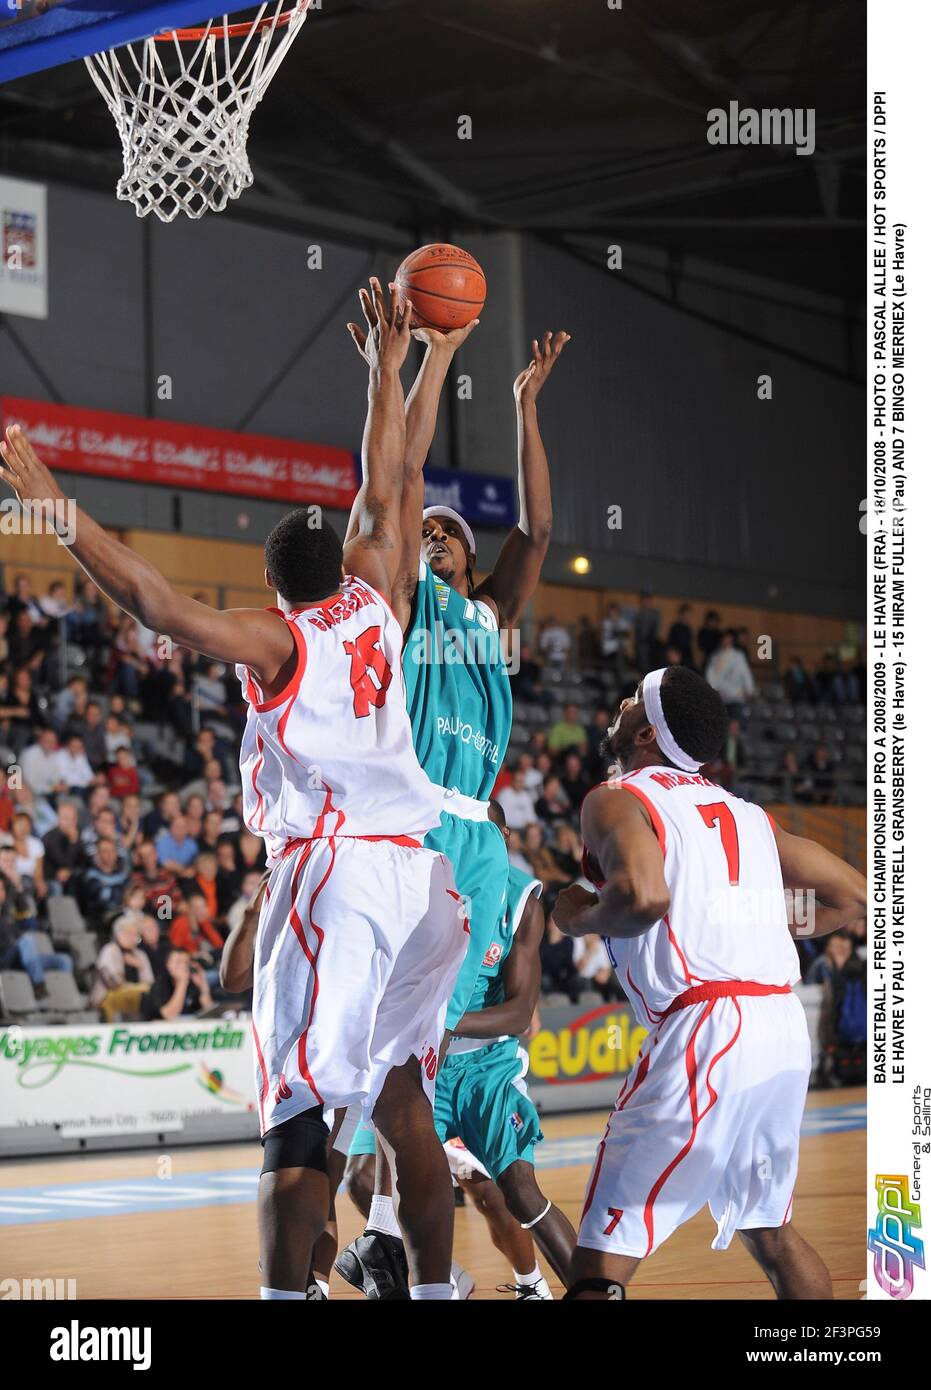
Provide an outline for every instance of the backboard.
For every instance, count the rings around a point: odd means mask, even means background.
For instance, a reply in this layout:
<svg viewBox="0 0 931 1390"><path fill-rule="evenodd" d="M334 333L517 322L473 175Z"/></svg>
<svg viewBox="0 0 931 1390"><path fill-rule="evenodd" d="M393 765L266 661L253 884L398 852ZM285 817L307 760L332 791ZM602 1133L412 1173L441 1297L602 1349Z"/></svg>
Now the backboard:
<svg viewBox="0 0 931 1390"><path fill-rule="evenodd" d="M225 9L221 0L211 6L211 0L0 0L0 82L4 82L126 44L162 31L193 25Z"/></svg>

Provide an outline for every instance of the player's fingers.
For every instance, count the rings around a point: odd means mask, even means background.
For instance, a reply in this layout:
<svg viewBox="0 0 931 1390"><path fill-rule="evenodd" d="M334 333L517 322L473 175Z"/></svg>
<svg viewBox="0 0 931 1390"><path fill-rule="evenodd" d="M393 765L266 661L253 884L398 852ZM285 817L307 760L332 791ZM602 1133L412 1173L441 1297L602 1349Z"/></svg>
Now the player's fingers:
<svg viewBox="0 0 931 1390"><path fill-rule="evenodd" d="M564 331L560 331L556 336L553 343L553 356L558 357L568 342L571 341L571 335Z"/></svg>
<svg viewBox="0 0 931 1390"><path fill-rule="evenodd" d="M13 429L13 433L19 455L24 464L34 469L43 469L44 466L35 451L28 436L21 426L15 425Z"/></svg>
<svg viewBox="0 0 931 1390"><path fill-rule="evenodd" d="M532 342L532 349L533 363L542 364L543 358L538 340L534 339Z"/></svg>
<svg viewBox="0 0 931 1390"><path fill-rule="evenodd" d="M15 476L20 477L23 470L22 464L17 451L11 429L9 427L6 432L6 439L0 447L7 467Z"/></svg>
<svg viewBox="0 0 931 1390"><path fill-rule="evenodd" d="M378 316L374 305L372 299L367 290L363 288L359 292L359 296L364 316L369 327L373 329L378 326Z"/></svg>
<svg viewBox="0 0 931 1390"><path fill-rule="evenodd" d="M413 308L413 301L408 299L402 302L402 328L407 332L411 331Z"/></svg>
<svg viewBox="0 0 931 1390"><path fill-rule="evenodd" d="M387 325L388 320L383 289L377 277L374 276L369 279L375 306L379 321L382 325Z"/></svg>
<svg viewBox="0 0 931 1390"><path fill-rule="evenodd" d="M346 326L358 350L365 357L366 332L357 324L350 322Z"/></svg>

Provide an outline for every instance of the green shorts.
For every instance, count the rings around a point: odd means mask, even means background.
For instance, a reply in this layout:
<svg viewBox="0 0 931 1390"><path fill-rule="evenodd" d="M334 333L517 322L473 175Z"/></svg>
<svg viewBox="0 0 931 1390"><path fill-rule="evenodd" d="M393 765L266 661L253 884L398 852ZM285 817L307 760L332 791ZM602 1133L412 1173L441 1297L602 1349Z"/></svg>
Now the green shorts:
<svg viewBox="0 0 931 1390"><path fill-rule="evenodd" d="M535 1146L543 1137L538 1114L522 1080L525 1064L517 1039L507 1038L471 1052L448 1054L437 1077L434 1110L435 1125L441 1141L457 1137L484 1166L495 1181L518 1158L533 1163Z"/></svg>
<svg viewBox="0 0 931 1390"><path fill-rule="evenodd" d="M367 1126L361 1121L356 1129L348 1151L347 1157L376 1155L376 1141L374 1128Z"/></svg>
<svg viewBox="0 0 931 1390"><path fill-rule="evenodd" d="M468 950L459 972L447 1010L446 1026L453 1031L467 1009L487 950L504 906L509 864L504 836L491 821L475 821L443 812L440 826L429 832L424 841L426 848L444 853L451 861L459 894L466 901L470 935Z"/></svg>

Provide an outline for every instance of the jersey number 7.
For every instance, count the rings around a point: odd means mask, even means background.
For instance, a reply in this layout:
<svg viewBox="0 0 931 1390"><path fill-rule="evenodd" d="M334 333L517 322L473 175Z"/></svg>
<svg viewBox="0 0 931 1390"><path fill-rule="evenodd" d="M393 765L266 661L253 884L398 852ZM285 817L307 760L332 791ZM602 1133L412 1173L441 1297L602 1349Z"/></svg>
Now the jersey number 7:
<svg viewBox="0 0 931 1390"><path fill-rule="evenodd" d="M713 829L717 826L719 830L727 864L730 886L738 885L740 861L737 826L733 813L724 802L697 806L696 808L708 828Z"/></svg>

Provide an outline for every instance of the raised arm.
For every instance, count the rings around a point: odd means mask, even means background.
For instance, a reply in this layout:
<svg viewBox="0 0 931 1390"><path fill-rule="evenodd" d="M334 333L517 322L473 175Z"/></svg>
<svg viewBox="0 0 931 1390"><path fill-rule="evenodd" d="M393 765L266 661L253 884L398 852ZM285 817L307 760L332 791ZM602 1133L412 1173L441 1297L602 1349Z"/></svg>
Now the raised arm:
<svg viewBox="0 0 931 1390"><path fill-rule="evenodd" d="M546 332L542 346L534 339L532 361L516 380L514 390L517 413L519 520L503 544L494 568L476 591L476 596L492 603L497 611L499 623L503 629L514 625L536 588L549 544L553 521L549 468L537 415L537 397L570 337L566 332Z"/></svg>
<svg viewBox="0 0 931 1390"><path fill-rule="evenodd" d="M369 367L368 410L362 446L362 483L354 505L344 549L345 565L390 599L400 566L401 554L400 517L406 435L404 400L400 371L410 346L411 304L402 305L397 288L393 287L387 305L378 279L371 277L371 291L359 291L368 331L353 323L347 326Z"/></svg>
<svg viewBox="0 0 931 1390"><path fill-rule="evenodd" d="M286 624L268 611L248 609L217 610L188 597L173 587L153 564L105 532L84 510L76 509L75 525L63 539L75 559L105 595L143 625L185 647L226 663L245 663L255 672L267 693L274 693L277 680L288 675L294 658L294 640ZM38 504L49 517L56 515L55 504L66 500L48 468L41 462L21 426L12 425L0 447L0 479L14 489L21 502Z"/></svg>
<svg viewBox="0 0 931 1390"><path fill-rule="evenodd" d="M392 593L392 607L402 627L406 630L419 569L424 489L423 470L435 433L441 394L455 352L478 325L478 319L445 335L437 330L421 328L414 330L413 336L427 345L420 369L405 405L406 431L400 521L401 555ZM355 538L359 528L358 497L347 528L347 542ZM366 359L365 344L360 339L354 325L348 325L361 354Z"/></svg>
<svg viewBox="0 0 931 1390"><path fill-rule="evenodd" d="M783 877L784 887L788 890L813 890L815 897L815 919L789 923L789 930L796 939L810 939L865 922L867 905L867 884L864 876L843 860L816 842L791 834L772 821Z"/></svg>
<svg viewBox="0 0 931 1390"><path fill-rule="evenodd" d="M605 874L605 885L598 898L576 884L559 894L552 920L565 935L576 937L591 933L605 937L627 938L641 935L664 917L671 899L665 879L662 851L642 803L631 794L618 789L597 788L586 797L582 810L583 839Z"/></svg>
<svg viewBox="0 0 931 1390"><path fill-rule="evenodd" d="M533 896L527 900L508 956L503 967L505 998L500 1004L465 1014L456 1027L455 1034L475 1038L495 1038L503 1035L520 1036L529 1030L540 992L542 975L540 949L544 931L545 917L539 897Z"/></svg>

